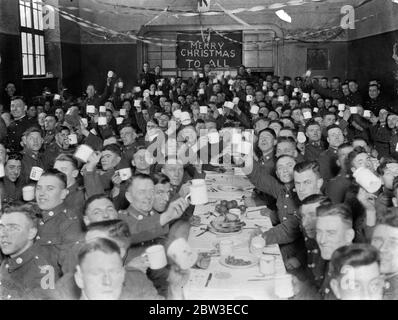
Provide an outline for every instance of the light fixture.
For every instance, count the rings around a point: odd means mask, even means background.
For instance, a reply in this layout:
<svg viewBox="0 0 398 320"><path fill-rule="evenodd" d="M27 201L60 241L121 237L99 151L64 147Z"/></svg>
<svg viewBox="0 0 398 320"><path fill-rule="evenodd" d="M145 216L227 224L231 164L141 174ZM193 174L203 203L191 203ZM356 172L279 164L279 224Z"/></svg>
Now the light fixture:
<svg viewBox="0 0 398 320"><path fill-rule="evenodd" d="M282 20L286 22L290 23L292 22L292 18L286 13L287 12L283 10L279 10L274 13Z"/></svg>

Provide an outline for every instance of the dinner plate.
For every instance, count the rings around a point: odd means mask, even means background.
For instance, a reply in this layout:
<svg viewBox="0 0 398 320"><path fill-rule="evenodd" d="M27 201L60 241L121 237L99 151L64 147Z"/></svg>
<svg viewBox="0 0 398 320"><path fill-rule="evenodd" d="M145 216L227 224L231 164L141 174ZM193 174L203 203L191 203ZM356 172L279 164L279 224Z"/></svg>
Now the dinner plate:
<svg viewBox="0 0 398 320"><path fill-rule="evenodd" d="M232 265L227 263L226 260L227 260L229 256L222 256L219 261L221 265L225 266L229 268L238 269L243 269L250 268L257 265L258 263L258 258L254 256L248 255L237 255L231 254L230 256L232 256L236 259L242 259L246 261L250 261L250 264L246 265L241 265L243 266L237 265Z"/></svg>
<svg viewBox="0 0 398 320"><path fill-rule="evenodd" d="M216 188L221 191L228 192L234 192L241 191L239 192L247 191L253 188L251 187L238 187L232 186L218 185Z"/></svg>
<svg viewBox="0 0 398 320"><path fill-rule="evenodd" d="M229 231L225 232L219 230L221 229L216 229L211 222L208 226L209 227L209 231L217 235L225 235L238 234L242 232L242 230L243 226L240 227L235 229L234 231Z"/></svg>

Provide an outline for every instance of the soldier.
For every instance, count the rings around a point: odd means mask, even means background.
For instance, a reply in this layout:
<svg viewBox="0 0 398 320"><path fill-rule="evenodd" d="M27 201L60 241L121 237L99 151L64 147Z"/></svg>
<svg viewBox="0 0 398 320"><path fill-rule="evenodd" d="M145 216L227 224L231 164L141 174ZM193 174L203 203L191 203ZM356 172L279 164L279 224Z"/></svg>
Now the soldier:
<svg viewBox="0 0 398 320"><path fill-rule="evenodd" d="M323 283L320 292L321 296L325 299L333 299L334 297L331 291L330 286L331 273L329 263L335 250L341 247L352 244L355 234L353 227L353 218L350 210L345 204L338 204L334 205L328 205L317 207L316 232L316 240L320 250L321 256L326 262L326 271L323 276Z"/></svg>
<svg viewBox="0 0 398 320"><path fill-rule="evenodd" d="M324 143L321 139L322 137L320 124L312 120L307 123L305 127L305 134L309 141L305 144L304 159L307 161L311 161L318 160L320 155L325 149Z"/></svg>
<svg viewBox="0 0 398 320"><path fill-rule="evenodd" d="M125 124L120 130L120 137L122 141L123 145L122 150L122 155L121 153L123 163L127 164L127 166L130 166L130 164L133 158L137 145L136 141L137 137L137 135L136 131L132 125L128 124Z"/></svg>
<svg viewBox="0 0 398 320"><path fill-rule="evenodd" d="M300 223L301 230L304 236L305 245L307 252L307 266L309 270L311 283L319 290L323 281L323 275L324 277L326 262L321 258L320 250L315 238L316 234L316 210L319 206L331 204L331 200L322 195L316 194L318 195L312 195L304 199L301 204L299 211Z"/></svg>
<svg viewBox="0 0 398 320"><path fill-rule="evenodd" d="M330 270L331 276L330 285L335 296L340 300L383 300L383 290L385 283L384 279L381 273L381 266L379 252L372 246L368 244L353 244L338 248L332 255L330 263Z"/></svg>
<svg viewBox="0 0 398 320"><path fill-rule="evenodd" d="M372 236L371 244L380 251L381 263L381 273L386 276L386 289L384 293L384 299L389 300L398 300L398 208L389 208L384 216L380 218L380 219L376 226Z"/></svg>
<svg viewBox="0 0 398 320"><path fill-rule="evenodd" d="M56 126L57 122L56 118L54 114L47 114L47 115L44 121L44 125L45 133L43 138L44 140L44 149L45 149L51 144L52 144L55 138L56 130Z"/></svg>
<svg viewBox="0 0 398 320"><path fill-rule="evenodd" d="M68 137L70 133L70 128L63 126L61 126L55 129L55 139L51 144L47 146L45 151L43 155L43 159L44 163L46 169L53 168L55 160L61 153L66 154L72 154L74 150L71 146Z"/></svg>
<svg viewBox="0 0 398 320"><path fill-rule="evenodd" d="M36 167L44 169L44 165L43 156L40 150L43 144L43 140L40 129L36 127L32 127L25 131L22 137L22 142L24 146L24 150L21 152L22 156L22 165L21 178L24 183L27 183L31 181L30 178L32 172L32 168Z"/></svg>
<svg viewBox="0 0 398 320"><path fill-rule="evenodd" d="M10 281L21 287L26 292L20 292L21 295L27 293L31 294L34 289L39 288L45 289L54 288L55 281L59 278L57 268L46 250L34 241L38 231L37 223L39 211L33 204L24 204L6 207L0 221L0 247L2 252L6 257L2 262L0 274L2 283Z"/></svg>
<svg viewBox="0 0 398 320"><path fill-rule="evenodd" d="M39 207L42 211L42 218L39 223L38 236L38 240L39 244L48 247L56 258L59 265L62 267L63 261L70 247L77 241L81 239L82 233L82 226L79 218L79 214L73 211L73 209L66 206L65 199L68 193L67 184L67 179L65 174L55 169L50 169L41 175L36 187L36 200Z"/></svg>
<svg viewBox="0 0 398 320"><path fill-rule="evenodd" d="M78 214L81 219L83 215L83 210L85 203L85 196L84 187L79 185L77 180L79 173L78 165L77 160L70 155L64 154L60 154L56 159L54 164L54 168L65 174L67 181L67 186L68 194L64 201L65 206Z"/></svg>
<svg viewBox="0 0 398 320"><path fill-rule="evenodd" d="M342 131L340 127L336 125L332 125L327 128L327 140L329 144L329 148L321 153L319 157L320 170L322 178L326 182L337 175L339 170L337 163L338 158L337 154L338 152L337 150L340 145L344 143L344 136Z"/></svg>
<svg viewBox="0 0 398 320"><path fill-rule="evenodd" d="M22 200L22 191L23 183L21 178L20 180L21 168L21 162L22 158L20 154L16 153L8 155L7 160L5 166L5 175L1 184L1 188L3 189L2 195L3 195L2 201L6 203L12 202L18 200Z"/></svg>
<svg viewBox="0 0 398 320"><path fill-rule="evenodd" d="M11 102L11 113L14 119L8 127L7 130L7 149L13 152L18 152L22 150L21 139L25 131L29 128L33 126L38 127L38 123L33 121L29 120L26 114L27 107L25 102L22 97L15 97Z"/></svg>
<svg viewBox="0 0 398 320"><path fill-rule="evenodd" d="M347 156L353 149L352 145L348 143L344 143L338 147L338 154L337 152L338 157L337 164L340 168L339 174L335 177L331 179L326 183L325 188L325 194L332 200L333 204L341 203L344 202L345 197L348 190L352 183L350 174L348 174L345 164Z"/></svg>

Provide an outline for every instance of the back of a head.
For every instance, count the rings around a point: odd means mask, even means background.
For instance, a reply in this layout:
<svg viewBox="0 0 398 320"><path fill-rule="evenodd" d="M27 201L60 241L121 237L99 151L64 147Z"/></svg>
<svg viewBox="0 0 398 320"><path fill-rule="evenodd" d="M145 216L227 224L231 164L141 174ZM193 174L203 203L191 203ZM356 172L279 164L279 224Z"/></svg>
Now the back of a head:
<svg viewBox="0 0 398 320"><path fill-rule="evenodd" d="M123 245L123 247L127 249L131 243L131 235L128 223L125 221L118 219L113 220L109 220L94 222L87 226L87 231L96 231L96 230L104 232L114 241Z"/></svg>
<svg viewBox="0 0 398 320"><path fill-rule="evenodd" d="M333 279L337 279L341 277L345 274L348 272L343 268L351 267L355 268L363 266L368 266L374 263L380 264L380 258L378 250L370 244L360 243L355 243L350 245L341 247L335 250L331 258L330 265L330 269L331 275Z"/></svg>

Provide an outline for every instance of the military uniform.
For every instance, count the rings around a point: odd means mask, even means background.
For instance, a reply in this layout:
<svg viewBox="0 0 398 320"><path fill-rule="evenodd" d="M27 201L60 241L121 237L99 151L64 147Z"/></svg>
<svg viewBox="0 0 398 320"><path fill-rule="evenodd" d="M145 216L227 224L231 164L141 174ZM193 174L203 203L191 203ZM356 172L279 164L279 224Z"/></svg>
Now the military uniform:
<svg viewBox="0 0 398 320"><path fill-rule="evenodd" d="M327 195L331 200L333 204L336 204L344 202L346 193L351 185L352 184L350 175L343 173L339 173L337 176L329 180L325 186L325 195Z"/></svg>
<svg viewBox="0 0 398 320"><path fill-rule="evenodd" d="M47 130L43 138L43 148L46 149L47 149L48 146L55 142L55 130L49 130L48 132Z"/></svg>
<svg viewBox="0 0 398 320"><path fill-rule="evenodd" d="M25 292L19 292L21 296L38 288L41 288L43 279L46 275L50 275L48 266L53 267L54 283L58 278L57 267L53 265L46 251L37 244L33 244L32 246L16 257L12 258L10 257L6 257L1 264L1 278L0 282L6 281L6 282L10 281L15 283L19 286L24 289ZM43 282L44 285L47 282Z"/></svg>
<svg viewBox="0 0 398 320"><path fill-rule="evenodd" d="M307 161L318 161L320 155L325 149L324 145L322 141L316 142L312 142L310 141L305 144L304 160Z"/></svg>
<svg viewBox="0 0 398 320"><path fill-rule="evenodd" d="M28 183L32 180L30 180L30 175L32 167L39 167L43 169L45 168L44 163L42 159L42 155L39 153L35 153L30 150L25 149L20 153L24 156L22 156L21 165L22 166L21 171L20 178L24 183Z"/></svg>
<svg viewBox="0 0 398 320"><path fill-rule="evenodd" d="M325 272L323 276L324 280L323 281L319 292L320 292L322 299L327 300L336 300L336 298L332 290L331 291L330 283L331 279L330 262L328 261L324 261L325 265Z"/></svg>
<svg viewBox="0 0 398 320"><path fill-rule="evenodd" d="M307 268L309 269L311 276L311 281L315 286L319 290L320 289L324 279L325 269L326 265L326 261L322 259L319 247L315 239L310 238L304 234L305 245L307 252Z"/></svg>
<svg viewBox="0 0 398 320"><path fill-rule="evenodd" d="M370 135L373 142L376 150L377 150L379 159L383 157L389 157L390 155L390 142L392 134L392 130L388 128L386 124L382 124L378 123L374 126L370 126Z"/></svg>
<svg viewBox="0 0 398 320"><path fill-rule="evenodd" d="M253 169L249 177L249 178L258 189L272 196L276 199L277 213L272 213L270 217L274 227L263 233L263 236L267 244L279 244L284 261L286 261L292 257L297 257L303 265L305 262L305 258L304 245L300 229L299 218L297 214L298 205L299 201L296 194L295 189L291 186L284 185L275 178L270 175L268 175L264 172L260 176L258 163L254 160Z"/></svg>
<svg viewBox="0 0 398 320"><path fill-rule="evenodd" d="M22 150L21 141L24 132L31 127L35 126L39 127L36 121L29 120L27 116L25 116L21 118L12 122L11 123L7 129L7 140L6 147L12 152L19 152Z"/></svg>
<svg viewBox="0 0 398 320"><path fill-rule="evenodd" d="M46 147L46 149L43 154L43 163L44 167L46 170L52 168L53 168L55 161L56 158L61 154L73 155L75 148L71 147L67 149L64 149L59 146L55 140L51 144Z"/></svg>
<svg viewBox="0 0 398 320"><path fill-rule="evenodd" d="M337 149L335 149L331 147L329 147L329 148L321 153L318 160L320 167L320 172L321 176L324 180L324 182L326 182L337 175L340 169L337 165L338 153Z"/></svg>
<svg viewBox="0 0 398 320"><path fill-rule="evenodd" d="M85 200L84 187L80 186L76 183L71 186L67 188L69 192L67 196L64 201L65 207L72 210L81 220L84 214L83 209L84 211Z"/></svg>
<svg viewBox="0 0 398 320"><path fill-rule="evenodd" d="M8 176L4 176L3 180L0 184L0 189L2 189L2 197L1 201L5 203L9 203L18 200L22 200L22 189L23 185L22 180L18 178L15 183L11 181L6 177Z"/></svg>
<svg viewBox="0 0 398 320"><path fill-rule="evenodd" d="M275 170L275 158L273 153L270 155L265 156L267 157L261 157L258 162L261 171L265 170L268 174L274 174ZM269 195L255 188L253 191L256 198L265 203L267 207L271 209L272 210L276 210L276 199ZM260 176L263 173L259 172Z"/></svg>
<svg viewBox="0 0 398 320"><path fill-rule="evenodd" d="M386 286L384 292L383 299L386 300L398 300L398 273L395 273L391 275L387 275L386 280Z"/></svg>
<svg viewBox="0 0 398 320"><path fill-rule="evenodd" d="M136 152L138 145L139 144L135 142L127 146L123 146L122 148L122 152L121 157L122 159L121 161L125 167L131 167L132 164L131 163L133 159L134 153Z"/></svg>
<svg viewBox="0 0 398 320"><path fill-rule="evenodd" d="M64 202L52 210L48 211L42 211L42 218L39 223L37 241L41 245L47 247L52 253L56 257L58 265L61 267L70 248L74 243L82 238L83 231L81 222L77 214L65 206Z"/></svg>

